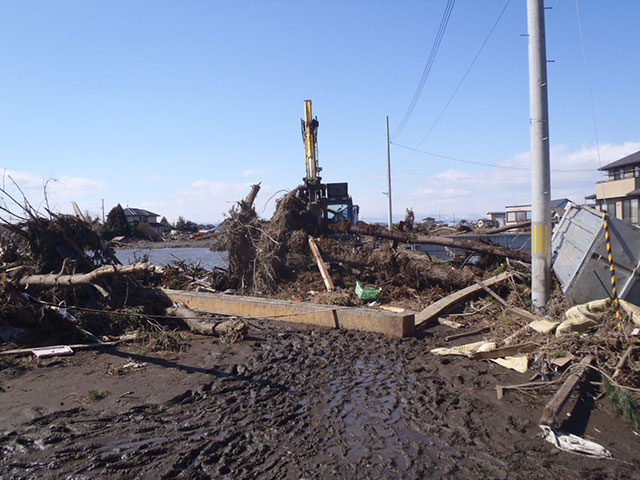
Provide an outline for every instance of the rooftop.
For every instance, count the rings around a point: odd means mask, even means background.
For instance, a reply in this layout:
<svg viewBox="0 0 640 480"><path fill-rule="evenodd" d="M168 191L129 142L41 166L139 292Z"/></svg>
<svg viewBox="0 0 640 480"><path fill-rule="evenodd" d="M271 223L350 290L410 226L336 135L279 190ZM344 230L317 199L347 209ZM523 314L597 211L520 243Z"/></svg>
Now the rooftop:
<svg viewBox="0 0 640 480"><path fill-rule="evenodd" d="M598 169L600 170L608 170L627 166L640 163L640 151L634 153L623 158L608 164Z"/></svg>
<svg viewBox="0 0 640 480"><path fill-rule="evenodd" d="M154 213L147 210L135 208L128 208L128 207L124 209L125 216L143 216L147 217L152 216L159 216L159 214Z"/></svg>

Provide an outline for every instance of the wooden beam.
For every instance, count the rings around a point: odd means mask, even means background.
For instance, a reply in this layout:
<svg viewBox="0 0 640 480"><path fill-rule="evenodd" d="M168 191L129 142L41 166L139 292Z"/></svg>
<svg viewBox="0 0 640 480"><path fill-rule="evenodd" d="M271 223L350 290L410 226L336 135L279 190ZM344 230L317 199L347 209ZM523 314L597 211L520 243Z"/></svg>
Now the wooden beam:
<svg viewBox="0 0 640 480"><path fill-rule="evenodd" d="M555 426L558 417L574 389L583 381L586 376L587 365L591 364L593 360L592 355L586 355L578 365L575 372L569 376L565 382L545 407L540 421L540 425Z"/></svg>
<svg viewBox="0 0 640 480"><path fill-rule="evenodd" d="M319 270L323 279L326 289L330 292L334 290L334 285L332 281L325 263L322 258L321 254L317 245L313 237L309 235L308 239L309 245L317 264Z"/></svg>
<svg viewBox="0 0 640 480"><path fill-rule="evenodd" d="M477 283L456 292L435 302L422 311L415 315L415 325L419 326L427 323L441 315L446 311L470 297L483 291L483 288ZM510 272L503 272L482 282L485 286L489 286L497 284L509 278Z"/></svg>
<svg viewBox="0 0 640 480"><path fill-rule="evenodd" d="M234 295L216 294L205 292L190 292L178 290L161 289L172 301L182 303L193 310L224 315L235 315L246 318L261 318L321 326L325 327L376 332L398 337L407 337L415 335L414 313L395 313L372 308L348 307L301 302Z"/></svg>
<svg viewBox="0 0 640 480"><path fill-rule="evenodd" d="M471 354L469 358L474 359L489 359L498 358L524 353L528 353L533 351L538 348L538 345L534 343L525 343L516 345L497 348L496 349L484 352L478 352Z"/></svg>

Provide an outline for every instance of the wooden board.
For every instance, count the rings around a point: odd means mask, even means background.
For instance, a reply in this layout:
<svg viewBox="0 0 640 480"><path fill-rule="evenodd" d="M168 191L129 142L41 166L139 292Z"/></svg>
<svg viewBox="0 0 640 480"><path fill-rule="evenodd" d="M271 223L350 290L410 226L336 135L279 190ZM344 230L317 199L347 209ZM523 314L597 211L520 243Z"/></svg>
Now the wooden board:
<svg viewBox="0 0 640 480"><path fill-rule="evenodd" d="M423 325L435 319L449 309L472 296L484 291L483 287L477 284L474 284L439 300L429 306L421 312L415 315L415 326ZM489 286L497 284L509 278L510 272L504 272L483 281L484 286Z"/></svg>

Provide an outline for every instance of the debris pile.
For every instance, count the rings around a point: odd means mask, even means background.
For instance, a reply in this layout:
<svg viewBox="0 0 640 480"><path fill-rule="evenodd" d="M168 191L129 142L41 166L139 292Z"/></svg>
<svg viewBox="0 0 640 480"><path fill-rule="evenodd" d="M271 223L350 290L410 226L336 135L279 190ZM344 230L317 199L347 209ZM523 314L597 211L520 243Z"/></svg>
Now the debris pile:
<svg viewBox="0 0 640 480"><path fill-rule="evenodd" d="M156 286L166 286L176 288L212 288L226 283L226 273L220 270L208 271L200 267L180 262L162 268L146 263L123 266L117 259L113 250L105 244L90 224L74 216L49 213L45 217L26 204L18 216L22 219L19 223L2 222L0 233L0 330L5 349L22 345L34 346L61 343L67 345L107 345L120 340L123 334L136 330L139 340L155 344L151 347L180 349L180 336L175 329L189 327L188 323L165 310L173 304ZM246 331L239 327L234 336L241 337Z"/></svg>

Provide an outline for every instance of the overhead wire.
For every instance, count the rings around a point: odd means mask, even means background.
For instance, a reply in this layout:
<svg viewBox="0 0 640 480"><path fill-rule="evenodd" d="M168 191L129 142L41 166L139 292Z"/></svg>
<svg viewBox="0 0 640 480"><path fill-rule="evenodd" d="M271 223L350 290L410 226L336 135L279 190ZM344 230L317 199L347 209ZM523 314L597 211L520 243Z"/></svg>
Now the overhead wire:
<svg viewBox="0 0 640 480"><path fill-rule="evenodd" d="M513 170L531 171L531 168L525 167L520 167L487 163L483 162L473 161L440 154L435 153L413 148L394 142L390 142L392 145L409 150L414 151L412 152L449 160L463 163L489 167ZM556 169L550 171L560 173L593 172L598 170L590 169Z"/></svg>
<svg viewBox="0 0 640 480"><path fill-rule="evenodd" d="M393 133L393 137L399 136L410 118L422 92L433 65L445 32L455 4L455 0L448 0L444 10L440 25L435 38L426 64L413 96L407 109L400 122Z"/></svg>
<svg viewBox="0 0 640 480"><path fill-rule="evenodd" d="M415 148L419 149L431 133L442 117L450 105L460 89L488 42L504 14L511 1L512 0L506 0L506 2L485 38L469 66L458 83L450 97L424 136ZM402 163L403 164L407 162L412 157L415 152L411 152Z"/></svg>
<svg viewBox="0 0 640 480"><path fill-rule="evenodd" d="M586 50L583 32L581 16L578 0L575 0L576 9L579 33L584 64L587 87L591 110L597 156L600 169L601 169L602 165L599 144L599 138L594 103L592 89L592 85L590 76L590 72L587 59ZM601 171L601 177L604 178L604 173ZM603 189L603 197L604 195L604 187Z"/></svg>

